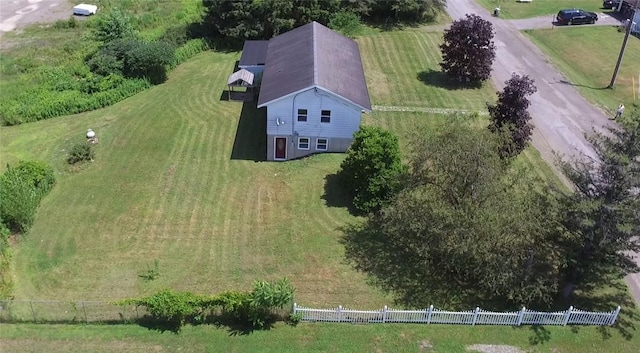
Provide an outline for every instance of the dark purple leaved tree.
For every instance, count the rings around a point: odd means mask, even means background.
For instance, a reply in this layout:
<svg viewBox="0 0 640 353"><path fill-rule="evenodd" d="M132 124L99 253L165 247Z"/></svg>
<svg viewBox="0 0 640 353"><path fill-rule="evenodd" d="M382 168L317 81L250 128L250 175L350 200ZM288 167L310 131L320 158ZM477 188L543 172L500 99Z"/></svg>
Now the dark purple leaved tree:
<svg viewBox="0 0 640 353"><path fill-rule="evenodd" d="M514 74L507 82L503 91L498 93L498 100L495 105L488 104L488 109L491 119L491 123L488 128L493 132L505 134L505 141L501 153L502 157L511 157L516 156L523 151L531 137L533 128L529 122L531 117L527 109L530 105L529 96L537 91L533 80L526 75L522 76Z"/></svg>
<svg viewBox="0 0 640 353"><path fill-rule="evenodd" d="M440 47L442 52L443 60L441 66L444 72L456 81L463 83L479 83L489 78L492 70L492 64L495 58L496 49L493 41L494 31L491 23L474 14L467 14L466 18L454 21L450 28L444 32L444 42Z"/></svg>

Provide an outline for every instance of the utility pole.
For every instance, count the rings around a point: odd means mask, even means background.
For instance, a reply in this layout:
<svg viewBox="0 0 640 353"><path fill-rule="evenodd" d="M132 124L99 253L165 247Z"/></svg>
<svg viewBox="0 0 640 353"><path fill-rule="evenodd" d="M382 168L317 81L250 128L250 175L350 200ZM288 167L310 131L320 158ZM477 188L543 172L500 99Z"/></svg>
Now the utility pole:
<svg viewBox="0 0 640 353"><path fill-rule="evenodd" d="M626 48L630 34L634 24L633 20L635 16L635 10L634 10L629 20L622 46L620 52L614 71L610 84L607 88L613 88L617 77L618 73Z"/></svg>

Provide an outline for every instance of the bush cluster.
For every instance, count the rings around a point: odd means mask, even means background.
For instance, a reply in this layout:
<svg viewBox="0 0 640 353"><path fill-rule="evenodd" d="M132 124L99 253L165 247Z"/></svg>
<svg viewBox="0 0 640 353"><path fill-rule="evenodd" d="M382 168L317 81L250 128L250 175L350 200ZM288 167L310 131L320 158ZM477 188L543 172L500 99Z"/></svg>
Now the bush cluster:
<svg viewBox="0 0 640 353"><path fill-rule="evenodd" d="M0 219L5 227L11 230L26 233L34 221L36 209L40 201L51 189L55 183L55 176L52 168L45 163L36 161L21 161L15 167L7 166L7 171L0 176L0 215Z"/></svg>
<svg viewBox="0 0 640 353"><path fill-rule="evenodd" d="M66 159L67 163L73 165L82 162L88 161L92 161L94 157L95 153L93 145L86 142L80 142L73 145L72 146L69 151Z"/></svg>
<svg viewBox="0 0 640 353"><path fill-rule="evenodd" d="M224 319L231 324L236 324L254 328L264 328L276 319L274 311L292 303L294 290L287 278L276 281L255 281L252 292L227 291L216 296L209 296L194 294L190 292L175 292L167 289L147 297L136 299L127 299L116 303L120 305L133 305L145 307L149 314L151 319L177 332L187 323L199 324L205 322L212 318Z"/></svg>

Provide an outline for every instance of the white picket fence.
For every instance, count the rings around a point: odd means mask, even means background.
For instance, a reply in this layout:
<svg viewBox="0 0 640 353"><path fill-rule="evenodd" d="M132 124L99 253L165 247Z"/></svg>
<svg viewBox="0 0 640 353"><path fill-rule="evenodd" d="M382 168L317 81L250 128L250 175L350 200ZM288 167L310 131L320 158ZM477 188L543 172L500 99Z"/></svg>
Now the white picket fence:
<svg viewBox="0 0 640 353"><path fill-rule="evenodd" d="M301 317L301 321L312 322L337 322L360 323L416 323L439 324L490 325L509 325L513 326L526 325L614 325L620 310L620 306L609 312L591 312L579 310L572 307L565 311L553 312L541 312L529 310L524 307L519 311L513 312L499 312L485 311L477 307L471 311L455 312L436 309L432 306L424 310L401 310L391 309L386 306L381 310L374 310L368 311L347 309L341 306L333 309L316 309L299 306L294 302L293 314Z"/></svg>

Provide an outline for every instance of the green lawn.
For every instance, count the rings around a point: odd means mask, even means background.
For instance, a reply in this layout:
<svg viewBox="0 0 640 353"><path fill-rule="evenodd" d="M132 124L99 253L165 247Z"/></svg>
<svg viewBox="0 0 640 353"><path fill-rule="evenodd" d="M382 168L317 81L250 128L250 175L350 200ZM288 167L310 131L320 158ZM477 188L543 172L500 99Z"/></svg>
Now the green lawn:
<svg viewBox="0 0 640 353"><path fill-rule="evenodd" d="M500 17L507 19L515 19L528 18L556 14L560 9L574 8L578 8L594 12L602 12L602 0L534 0L529 3L520 3L515 0L475 0L488 10L492 12L495 7L499 6L501 10Z"/></svg>
<svg viewBox="0 0 640 353"><path fill-rule="evenodd" d="M325 202L324 177L336 172L344 154L328 154L285 163L255 163L264 156L264 120L252 109L243 109L241 103L220 101L227 77L240 54L206 53L172 71L169 81L106 109L0 129L1 166L23 159L41 159L55 166L58 183L39 208L34 227L14 250L15 297L21 299L110 300L151 293L165 287L204 293L248 288L253 280L289 277L297 289L295 300L306 305L327 306L378 307L391 302L390 298L367 284L363 276L344 263L339 228L354 219L345 208ZM448 90L438 71L440 34L417 29L363 37L360 41L373 104L482 110L486 101L494 99L494 88ZM402 135L446 116L421 113L377 112L364 118L365 123L387 126ZM75 141L82 140L87 128L92 128L99 136L96 161L79 171L69 171L64 162L65 150ZM147 283L139 277L156 258L159 262L160 278ZM430 71L425 82L421 72Z"/></svg>
<svg viewBox="0 0 640 353"><path fill-rule="evenodd" d="M613 113L621 101L629 108L635 103L640 103L638 99L640 84L640 40L635 37L630 37L626 51L616 83L615 89L606 89L610 82L622 43L624 34L613 27L582 27L565 30L536 30L524 31L527 35L551 60L567 77L570 82L588 99L605 110ZM636 96L634 100L634 87Z"/></svg>
<svg viewBox="0 0 640 353"><path fill-rule="evenodd" d="M403 325L301 324L295 328L280 324L270 331L257 331L247 335L237 335L225 329L209 326L187 327L178 335L168 332L161 333L142 327L130 325L100 326L66 325L23 325L3 325L0 331L0 345L4 350L14 352L62 352L66 353L85 352L233 352L367 352L414 352L459 353L467 352L466 346L474 344L508 345L518 347L527 352L570 353L637 353L640 343L637 336L628 340L623 337L623 333L614 328L582 327L506 327L438 325ZM434 350L421 350L420 345L427 343L432 345Z"/></svg>

